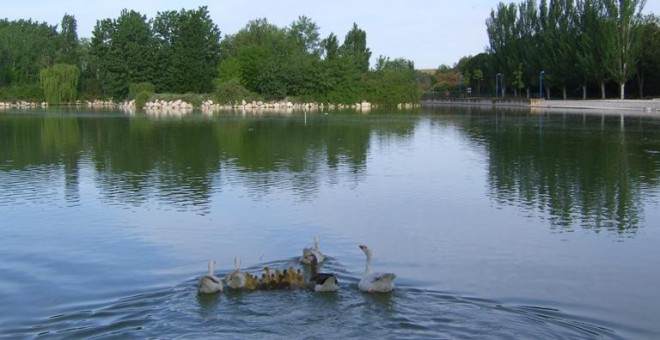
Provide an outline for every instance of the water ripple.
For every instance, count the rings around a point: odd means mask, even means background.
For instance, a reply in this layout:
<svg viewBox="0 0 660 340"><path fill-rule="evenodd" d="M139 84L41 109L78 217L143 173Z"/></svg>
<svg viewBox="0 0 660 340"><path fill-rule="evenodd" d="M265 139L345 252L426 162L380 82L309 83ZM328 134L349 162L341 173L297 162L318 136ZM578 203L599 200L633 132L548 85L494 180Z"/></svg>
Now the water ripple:
<svg viewBox="0 0 660 340"><path fill-rule="evenodd" d="M177 334L182 338L200 338L212 335L233 338L310 338L325 337L340 338L347 337L370 338L375 337L405 339L469 338L482 337L507 339L514 338L569 338L580 339L603 338L623 338L611 329L594 320L584 320L555 309L536 306L508 306L491 300L462 297L439 291L417 289L403 286L391 294L373 295L360 292L357 288L357 277L345 278L341 291L336 293L322 294L305 291L278 291L226 292L214 295L198 295L195 289L196 279L192 278L170 288L138 293L127 297L86 306L78 306L78 310L62 313L40 320L35 320L21 327L5 330L7 336L36 336L50 338L160 337L164 334Z"/></svg>

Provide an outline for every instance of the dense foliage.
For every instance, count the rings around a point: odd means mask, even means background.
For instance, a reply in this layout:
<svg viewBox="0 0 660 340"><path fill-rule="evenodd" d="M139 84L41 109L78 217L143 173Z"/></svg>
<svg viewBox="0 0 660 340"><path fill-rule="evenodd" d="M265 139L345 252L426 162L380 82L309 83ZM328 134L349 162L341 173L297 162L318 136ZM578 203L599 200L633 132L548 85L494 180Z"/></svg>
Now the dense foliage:
<svg viewBox="0 0 660 340"><path fill-rule="evenodd" d="M541 70L544 74L546 98L551 96L550 88L560 89L562 98L566 99L569 91L580 87L583 99L588 96L587 89L589 85L597 85L600 89L600 98L606 98L606 84L618 83L618 94L621 99L625 98L626 84L637 74L639 87L638 93L641 98L644 94L644 88L647 83L653 86L652 94L659 95L660 91L656 83L647 82L649 72L660 77L660 60L657 53L660 42L658 34L658 17L642 17L645 0L539 0L525 0L519 3L500 4L493 10L486 22L490 45L487 52L490 59L491 78L498 72L502 75L501 88L513 87L516 94L518 89L527 89L527 97L535 86L541 85Z"/></svg>
<svg viewBox="0 0 660 340"><path fill-rule="evenodd" d="M80 72L77 66L65 64L56 64L53 66L42 69L40 73L40 81L43 87L44 94L46 99L49 104L58 104L64 102L74 102L77 98L77 89Z"/></svg>
<svg viewBox="0 0 660 340"><path fill-rule="evenodd" d="M420 88L426 97L502 96L560 98L577 97L584 98L643 98L660 97L660 17L653 14L642 16L645 0L524 0L519 3L501 3L492 11L486 21L486 28L489 38L489 45L485 51L474 56L463 57L452 67L445 65L418 75Z"/></svg>
<svg viewBox="0 0 660 340"><path fill-rule="evenodd" d="M67 101L77 98L111 98L117 100L138 97L142 100L154 93L190 93L207 94L222 102L232 102L243 99L290 100L342 103L353 103L367 100L385 105L395 105L402 102L417 102L418 96L414 66L410 61L380 57L375 68L370 70L371 52L367 45L367 34L354 23L341 44L335 33L321 39L318 24L303 15L286 27L278 27L263 19L253 20L236 33L222 36L218 27L211 19L206 6L194 10L166 11L151 19L133 10L123 10L118 17L98 20L90 39L78 39L75 18L65 13L60 27L29 21L0 21L0 100L28 99L32 100ZM54 70L63 70L55 64L76 67L76 92L62 92L70 87L72 78L66 78L66 84L55 84ZM134 89L131 84L151 84L148 89Z"/></svg>

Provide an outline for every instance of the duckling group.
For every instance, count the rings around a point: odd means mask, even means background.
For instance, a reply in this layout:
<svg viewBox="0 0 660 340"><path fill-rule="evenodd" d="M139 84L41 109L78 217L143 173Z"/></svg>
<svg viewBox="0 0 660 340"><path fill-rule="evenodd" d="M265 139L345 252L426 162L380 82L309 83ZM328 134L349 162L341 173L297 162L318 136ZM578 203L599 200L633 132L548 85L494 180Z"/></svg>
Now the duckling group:
<svg viewBox="0 0 660 340"><path fill-rule="evenodd" d="M300 268L296 269L292 266L282 269L277 268L273 270L269 266L264 267L261 275L240 271L240 258L234 257L234 269L225 275L224 280L214 276L215 260L210 260L208 264L208 273L200 277L197 286L199 292L205 294L211 294L223 291L225 284L229 289L250 291L261 290L286 290L309 289L318 292L331 292L339 289L337 276L331 273L320 273L318 269L319 265L326 260L319 248L319 237L316 235L313 247L303 249L303 253L299 260L301 264L310 266L310 274L308 278ZM358 285L359 289L366 292L391 292L394 286L395 273L377 273L371 272L371 251L365 244L358 247L365 253L367 260L365 271Z"/></svg>

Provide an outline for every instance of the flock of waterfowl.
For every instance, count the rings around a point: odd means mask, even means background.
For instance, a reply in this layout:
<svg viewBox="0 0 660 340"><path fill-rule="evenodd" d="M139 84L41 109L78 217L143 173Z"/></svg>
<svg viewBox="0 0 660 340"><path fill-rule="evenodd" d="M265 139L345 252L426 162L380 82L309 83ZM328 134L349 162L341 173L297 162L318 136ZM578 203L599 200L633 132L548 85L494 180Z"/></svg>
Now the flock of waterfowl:
<svg viewBox="0 0 660 340"><path fill-rule="evenodd" d="M208 266L208 273L199 278L198 291L204 294L211 294L223 291L225 286L229 289L240 290L270 290L293 289L310 289L316 292L333 292L339 289L338 281L336 275L331 273L322 273L318 271L319 266L326 258L319 249L319 237L316 235L313 247L303 249L299 262L310 266L310 274L308 278L299 268L295 270L292 266L282 270L278 269L273 270L268 267L264 267L263 272L260 276L241 271L240 266L240 259L234 258L234 269L221 279L214 275L215 261L210 259ZM366 292L388 292L393 291L396 275L392 273L371 272L371 263L372 251L365 245L358 246L366 256L366 266L364 274L358 284L360 290Z"/></svg>

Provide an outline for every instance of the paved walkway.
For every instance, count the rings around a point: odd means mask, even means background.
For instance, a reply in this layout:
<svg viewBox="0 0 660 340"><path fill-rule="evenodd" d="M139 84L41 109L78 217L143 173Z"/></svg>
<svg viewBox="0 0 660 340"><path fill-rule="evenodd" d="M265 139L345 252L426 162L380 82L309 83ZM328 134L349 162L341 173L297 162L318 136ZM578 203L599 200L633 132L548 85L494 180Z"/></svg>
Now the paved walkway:
<svg viewBox="0 0 660 340"><path fill-rule="evenodd" d="M626 110L652 112L656 112L660 114L660 100L535 100L530 103L530 107L541 108L552 108L575 109L615 110Z"/></svg>
<svg viewBox="0 0 660 340"><path fill-rule="evenodd" d="M660 115L660 99L652 100L617 100L613 99L603 100L551 100L529 99L516 99L512 98L498 99L485 99L469 98L467 99L429 100L422 101L420 105L435 106L433 105L454 106L481 106L504 107L528 107L537 110L578 110L582 111L587 110L591 110L606 111L610 113L625 111L633 111L643 113L656 114Z"/></svg>

